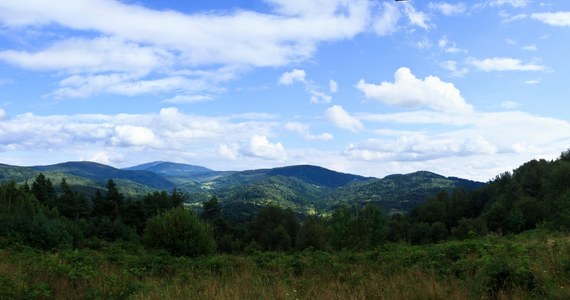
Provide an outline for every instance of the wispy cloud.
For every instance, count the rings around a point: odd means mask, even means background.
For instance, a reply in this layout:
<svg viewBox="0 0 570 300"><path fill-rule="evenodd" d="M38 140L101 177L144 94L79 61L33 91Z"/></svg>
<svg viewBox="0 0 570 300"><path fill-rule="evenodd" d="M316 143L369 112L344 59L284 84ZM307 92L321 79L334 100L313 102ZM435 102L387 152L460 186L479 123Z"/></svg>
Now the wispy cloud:
<svg viewBox="0 0 570 300"><path fill-rule="evenodd" d="M552 26L563 27L570 27L570 12L549 12L545 13L532 13L531 18Z"/></svg>
<svg viewBox="0 0 570 300"><path fill-rule="evenodd" d="M279 84L284 85L291 85L296 82L302 83L307 91L310 95L310 103L316 104L323 103L330 103L332 99L332 96L320 90L316 85L316 84L306 78L306 72L303 70L295 69L291 71L283 73L278 80ZM329 88L331 91L331 93L335 93L337 86L336 82L331 80L329 83Z"/></svg>
<svg viewBox="0 0 570 300"><path fill-rule="evenodd" d="M466 12L467 8L467 6L463 3L462 2L458 3L453 3L455 4L444 2L430 2L428 5L429 9L436 11L444 15L449 16L462 14Z"/></svg>
<svg viewBox="0 0 570 300"><path fill-rule="evenodd" d="M301 136L306 140L311 141L329 141L335 138L333 135L329 133L324 133L317 135L311 133L310 130L310 125L297 122L289 122L285 124L285 128L290 131L295 132Z"/></svg>
<svg viewBox="0 0 570 300"><path fill-rule="evenodd" d="M493 71L544 71L545 67L542 65L531 63L523 63L521 60L507 57L498 57L482 59L478 59L472 57L467 59L467 63L480 70L488 72Z"/></svg>

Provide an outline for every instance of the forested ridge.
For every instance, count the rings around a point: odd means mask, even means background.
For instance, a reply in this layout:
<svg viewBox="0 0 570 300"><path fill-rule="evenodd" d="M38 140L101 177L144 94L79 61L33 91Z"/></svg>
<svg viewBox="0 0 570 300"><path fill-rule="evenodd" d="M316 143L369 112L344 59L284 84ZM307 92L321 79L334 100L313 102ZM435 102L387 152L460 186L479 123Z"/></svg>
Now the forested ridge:
<svg viewBox="0 0 570 300"><path fill-rule="evenodd" d="M64 256L77 255L79 260L89 253L105 264L133 266L133 255L145 256L148 262L136 261L138 268L155 268L162 258L165 273L178 281L180 274L193 274L175 267L177 259L183 259L185 265L199 260L207 265L193 268L221 268L220 274L210 274L210 281L225 277L224 272L241 268L238 262L256 265L246 269L253 272L258 267L272 277L320 276L329 271L337 272L333 280L351 281L344 272L353 272L358 277L365 268L364 256L383 265L375 276L413 276L409 273L397 273L394 265L387 266L378 257L394 259L403 265L409 264L435 283L451 275L459 286L470 276L479 276L477 286L456 287L469 294L492 298L501 295L523 295L559 297L568 296L560 287L570 287L570 248L566 234L570 228L570 149L554 161L536 160L528 162L511 172L501 174L480 188L473 190L458 188L451 191L444 189L406 213L388 214L373 201L347 202L327 214L300 214L290 209L268 204L247 219L228 218L227 206L222 206L215 195L192 210L185 204L188 196L179 190L150 192L140 197L124 196L114 180L108 179L105 189L97 189L93 196L87 196L69 185L64 177L56 184L40 172L31 183L3 182L0 186L0 256L16 252L29 253L48 259L52 254ZM12 267L22 276L33 276L16 263L8 260L0 269L0 297L59 298L65 289L46 279L42 281L36 277L27 284L9 273ZM101 290L93 292L95 296L117 298L130 295L144 295L144 287L133 286L127 291ZM532 261L532 253L541 247L551 252L550 268L541 275L536 264L546 262ZM307 270L310 264L318 264L319 258L324 265L316 267L319 273L310 275ZM368 284L366 278L357 278L353 288ZM52 265L41 272L56 272ZM60 264L67 265L70 258L62 258ZM58 275L71 282L68 273ZM445 263L460 269L445 269ZM408 251L410 254L397 254L392 251ZM502 245L507 248L494 248L493 243ZM515 256L509 258L508 253L514 251ZM353 255L353 265L347 256ZM441 290L442 296L451 291ZM87 274L76 274L80 279ZM216 262L212 257L225 260ZM527 235L527 240L517 237ZM93 274L104 272L96 269Z"/></svg>

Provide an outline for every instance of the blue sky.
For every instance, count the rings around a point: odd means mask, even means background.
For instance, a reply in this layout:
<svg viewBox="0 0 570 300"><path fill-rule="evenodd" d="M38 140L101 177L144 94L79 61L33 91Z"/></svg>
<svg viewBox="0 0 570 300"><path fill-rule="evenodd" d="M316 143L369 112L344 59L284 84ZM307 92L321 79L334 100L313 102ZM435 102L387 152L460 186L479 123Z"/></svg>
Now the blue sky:
<svg viewBox="0 0 570 300"><path fill-rule="evenodd" d="M0 163L20 165L52 164L65 161L88 160L124 167L155 160L183 162L221 170L240 170L298 164L314 164L340 171L378 177L423 170L484 181L534 158L552 159L570 147L570 111L568 107L568 79L570 75L570 1L507 0L451 1L326 0L202 1L28 0L0 1Z"/></svg>

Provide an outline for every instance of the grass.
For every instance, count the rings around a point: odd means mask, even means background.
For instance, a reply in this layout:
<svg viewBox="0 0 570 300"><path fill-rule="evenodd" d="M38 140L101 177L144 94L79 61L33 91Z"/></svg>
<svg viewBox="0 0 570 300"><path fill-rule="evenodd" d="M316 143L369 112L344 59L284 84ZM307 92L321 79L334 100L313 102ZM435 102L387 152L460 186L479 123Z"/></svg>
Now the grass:
<svg viewBox="0 0 570 300"><path fill-rule="evenodd" d="M476 240L456 241L424 246L411 246L403 244L388 244L377 249L358 253L348 252L331 253L318 251L307 251L292 253L255 253L235 255L217 255L197 258L173 257L161 252L149 252L136 245L115 243L101 250L82 249L47 252L16 246L0 250L0 299L568 299L570 295L570 241L567 235L535 231L511 237L491 236Z"/></svg>

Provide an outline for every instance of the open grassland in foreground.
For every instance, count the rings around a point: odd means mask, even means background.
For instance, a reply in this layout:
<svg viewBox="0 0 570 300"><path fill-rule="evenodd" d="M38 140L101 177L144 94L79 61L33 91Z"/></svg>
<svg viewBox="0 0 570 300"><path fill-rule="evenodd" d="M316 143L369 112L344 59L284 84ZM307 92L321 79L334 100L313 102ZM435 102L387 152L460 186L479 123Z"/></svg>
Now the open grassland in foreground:
<svg viewBox="0 0 570 300"><path fill-rule="evenodd" d="M162 252L149 252L138 245L114 243L101 250L86 249L51 252L44 252L25 247L13 247L0 250L0 299L482 299L570 299L570 241L567 235L540 231L531 231L520 235L507 237L489 236L479 239L448 242L423 246L411 246L403 244L388 244L371 251L330 253L318 251L307 251L291 253L255 253L235 255L215 255L196 258L174 257Z"/></svg>

